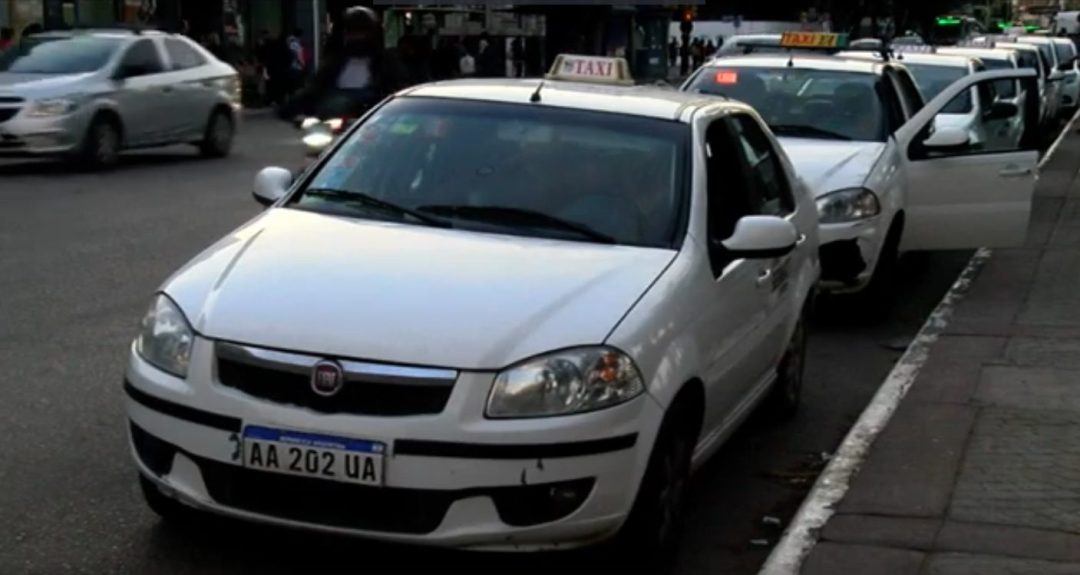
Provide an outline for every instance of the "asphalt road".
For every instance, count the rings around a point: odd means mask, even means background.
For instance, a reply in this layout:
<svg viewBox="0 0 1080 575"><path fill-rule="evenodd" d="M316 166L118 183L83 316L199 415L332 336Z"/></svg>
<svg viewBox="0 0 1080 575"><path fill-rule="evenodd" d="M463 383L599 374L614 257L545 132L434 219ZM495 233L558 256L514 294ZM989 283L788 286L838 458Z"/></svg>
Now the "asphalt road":
<svg viewBox="0 0 1080 575"><path fill-rule="evenodd" d="M234 156L226 160L202 161L191 149L177 148L132 155L113 173L91 175L67 171L51 163L0 162L0 398L0 573L189 574L244 573L409 573L427 571L482 573L601 572L595 554L578 553L527 557L433 552L208 519L195 529L164 527L142 504L126 444L121 382L128 347L152 291L174 270L200 250L259 211L249 192L255 171L267 164L295 166L301 156L292 129L268 119L248 121ZM804 411L792 422L776 428L754 418L696 477L690 503L690 524L677 570L680 574L754 573L783 527L763 524L765 515L788 521L823 463L822 454L835 448L920 325L965 264L968 253L940 253L905 259L898 306L889 319L874 326L862 325L841 300L822 304L811 337Z"/></svg>

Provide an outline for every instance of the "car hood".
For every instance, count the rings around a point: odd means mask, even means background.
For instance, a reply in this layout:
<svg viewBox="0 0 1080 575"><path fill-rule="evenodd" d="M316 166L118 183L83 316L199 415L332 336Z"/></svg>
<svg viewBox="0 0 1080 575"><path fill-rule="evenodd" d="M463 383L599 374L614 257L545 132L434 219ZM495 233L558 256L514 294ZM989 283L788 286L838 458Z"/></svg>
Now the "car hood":
<svg viewBox="0 0 1080 575"><path fill-rule="evenodd" d="M844 141L798 138L779 138L779 141L796 169L796 173L808 184L816 197L841 189L862 186L885 148L885 143L879 142Z"/></svg>
<svg viewBox="0 0 1080 575"><path fill-rule="evenodd" d="M196 331L210 338L335 357L474 370L498 369L527 357L567 347L603 343L610 331L673 259L675 251L528 238L360 220L280 208L270 210L206 250L168 280L162 289L181 307Z"/></svg>
<svg viewBox="0 0 1080 575"><path fill-rule="evenodd" d="M32 74L0 72L0 94L17 96L27 98L59 96L68 93L79 83L93 76L95 73L64 74L60 75L50 74Z"/></svg>

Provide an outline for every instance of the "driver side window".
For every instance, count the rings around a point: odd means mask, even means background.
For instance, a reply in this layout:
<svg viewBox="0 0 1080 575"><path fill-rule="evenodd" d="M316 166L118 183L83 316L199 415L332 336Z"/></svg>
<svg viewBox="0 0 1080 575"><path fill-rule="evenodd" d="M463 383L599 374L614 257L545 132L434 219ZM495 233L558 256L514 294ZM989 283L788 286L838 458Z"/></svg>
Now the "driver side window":
<svg viewBox="0 0 1080 575"><path fill-rule="evenodd" d="M1001 97L995 90L995 85L1001 81L985 80L960 93L944 108L944 112L932 120L912 142L909 157L915 161L936 158L1012 152L1031 149L1037 116L1036 101L1027 102L1027 108L1020 107L1015 99ZM972 91L976 94L979 104L979 113L969 125L957 126L948 116L947 111L960 100L971 100Z"/></svg>
<svg viewBox="0 0 1080 575"><path fill-rule="evenodd" d="M163 64L157 48L152 40L144 39L136 42L128 49L120 63L120 71L123 77L127 78L150 75L160 73L164 70Z"/></svg>

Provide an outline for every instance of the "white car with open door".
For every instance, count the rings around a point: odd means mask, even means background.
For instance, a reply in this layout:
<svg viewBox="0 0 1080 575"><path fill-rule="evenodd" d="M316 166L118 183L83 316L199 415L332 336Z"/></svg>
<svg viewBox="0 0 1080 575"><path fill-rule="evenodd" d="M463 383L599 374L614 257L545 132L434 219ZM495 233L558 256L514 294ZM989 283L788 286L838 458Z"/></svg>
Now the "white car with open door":
<svg viewBox="0 0 1080 575"><path fill-rule="evenodd" d="M681 89L742 100L757 109L780 140L801 177L808 182L817 199L821 224L822 288L839 293L859 293L871 317L886 310L900 252L915 250L1013 246L1023 243L1034 184L1036 155L1032 114L1037 101L1021 110L1011 102L997 100L992 83L1023 78L1032 84L1035 73L1024 69L967 75L945 89L926 106L907 69L896 60L868 61L827 56L762 54L720 59L707 64L688 79ZM977 120L982 124L1000 122L1025 112L1018 129L1026 136L1011 142L973 142L969 130L933 126L938 115L972 94L974 89L988 102Z"/></svg>

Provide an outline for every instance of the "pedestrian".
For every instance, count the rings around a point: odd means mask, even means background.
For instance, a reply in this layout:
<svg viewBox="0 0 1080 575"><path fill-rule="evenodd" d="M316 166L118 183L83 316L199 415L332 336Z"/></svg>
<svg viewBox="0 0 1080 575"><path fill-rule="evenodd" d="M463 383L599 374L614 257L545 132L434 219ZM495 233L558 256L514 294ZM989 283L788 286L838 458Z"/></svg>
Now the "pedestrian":
<svg viewBox="0 0 1080 575"><path fill-rule="evenodd" d="M704 55L706 59L711 59L717 50L716 46L712 40L710 39L707 43L704 49Z"/></svg>
<svg viewBox="0 0 1080 575"><path fill-rule="evenodd" d="M513 72L513 77L524 77L525 50L523 41L521 37L515 37L511 43L510 49Z"/></svg>
<svg viewBox="0 0 1080 575"><path fill-rule="evenodd" d="M220 35L215 32L212 32L207 34L204 38L203 44L206 49L217 58L222 61L226 61L226 56L225 51L221 43Z"/></svg>
<svg viewBox="0 0 1080 575"><path fill-rule="evenodd" d="M353 112L362 112L385 97L407 86L400 60L386 49L383 36L383 29L377 14L370 9L362 6L353 6L346 10L329 43L327 52L314 76L310 86L301 93L293 102L282 109L282 115L290 119L300 115L319 115L321 105L331 100L337 100L336 96L345 96L354 108Z"/></svg>
<svg viewBox="0 0 1080 575"><path fill-rule="evenodd" d="M672 37L668 46L669 58L669 66L674 67L677 62L679 47L677 40Z"/></svg>
<svg viewBox="0 0 1080 575"><path fill-rule="evenodd" d="M493 55L494 50L491 44L489 36L485 30L480 36L476 53L476 58L477 75L481 77L494 77L498 75Z"/></svg>
<svg viewBox="0 0 1080 575"><path fill-rule="evenodd" d="M287 96L290 96L299 90L303 88L308 66L308 60L306 50L303 43L303 31L298 27L293 29L292 33L286 40L286 45L289 55L289 62L288 77L285 90Z"/></svg>
<svg viewBox="0 0 1080 575"><path fill-rule="evenodd" d="M475 58L471 55L467 49L462 49L463 53L459 61L459 70L461 76L467 78L474 77L476 74L476 63Z"/></svg>
<svg viewBox="0 0 1080 575"><path fill-rule="evenodd" d="M9 27L0 28L0 52L4 51L14 43L14 30Z"/></svg>

